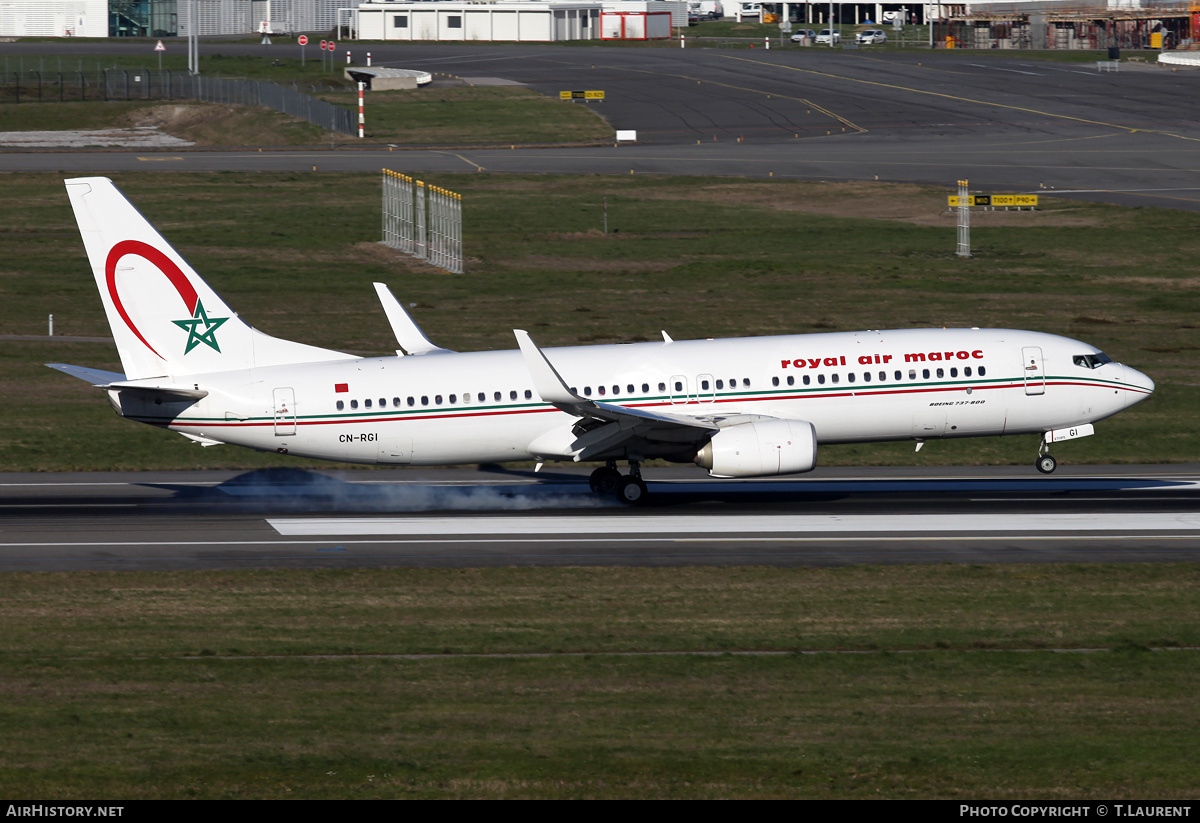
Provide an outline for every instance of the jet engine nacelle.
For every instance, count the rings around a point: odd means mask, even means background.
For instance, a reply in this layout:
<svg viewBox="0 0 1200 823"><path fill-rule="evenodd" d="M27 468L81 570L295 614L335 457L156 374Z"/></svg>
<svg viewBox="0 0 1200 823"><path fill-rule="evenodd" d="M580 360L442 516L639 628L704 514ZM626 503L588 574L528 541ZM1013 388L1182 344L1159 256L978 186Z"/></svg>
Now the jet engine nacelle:
<svg viewBox="0 0 1200 823"><path fill-rule="evenodd" d="M709 470L710 475L724 477L743 477L776 475L807 472L815 468L817 447L816 433L813 425L807 421L776 419L751 422L720 429L695 457L696 464Z"/></svg>

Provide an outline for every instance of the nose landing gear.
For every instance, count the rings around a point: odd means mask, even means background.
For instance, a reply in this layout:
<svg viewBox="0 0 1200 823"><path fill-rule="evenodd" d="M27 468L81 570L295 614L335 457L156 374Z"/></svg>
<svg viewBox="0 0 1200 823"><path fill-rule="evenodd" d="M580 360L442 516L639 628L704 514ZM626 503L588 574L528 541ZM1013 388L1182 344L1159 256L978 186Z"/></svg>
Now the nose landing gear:
<svg viewBox="0 0 1200 823"><path fill-rule="evenodd" d="M1048 445L1044 439L1039 443L1038 456L1035 462L1035 466L1040 473L1049 474L1054 472L1057 466L1057 462L1055 458L1048 453Z"/></svg>

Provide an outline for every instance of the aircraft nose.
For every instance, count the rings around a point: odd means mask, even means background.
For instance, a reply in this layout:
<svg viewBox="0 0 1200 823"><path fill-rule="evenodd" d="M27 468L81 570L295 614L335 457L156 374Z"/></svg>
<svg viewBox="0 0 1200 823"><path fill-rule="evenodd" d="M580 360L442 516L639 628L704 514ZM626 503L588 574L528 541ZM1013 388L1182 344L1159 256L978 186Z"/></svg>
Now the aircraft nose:
<svg viewBox="0 0 1200 823"><path fill-rule="evenodd" d="M1125 365L1125 381L1132 389L1128 394L1129 405L1139 402L1152 394L1155 389L1155 382L1146 375Z"/></svg>

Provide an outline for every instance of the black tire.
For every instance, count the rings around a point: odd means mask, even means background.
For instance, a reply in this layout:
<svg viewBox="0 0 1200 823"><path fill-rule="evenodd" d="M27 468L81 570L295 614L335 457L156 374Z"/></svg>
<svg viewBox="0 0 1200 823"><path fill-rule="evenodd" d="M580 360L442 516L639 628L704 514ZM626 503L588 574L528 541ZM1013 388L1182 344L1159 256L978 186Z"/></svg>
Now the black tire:
<svg viewBox="0 0 1200 823"><path fill-rule="evenodd" d="M646 484L640 478L630 477L623 477L617 491L617 497L623 503L633 506L640 506L648 501L648 490Z"/></svg>
<svg viewBox="0 0 1200 823"><path fill-rule="evenodd" d="M601 467L592 472L589 478L589 485L594 493L603 494L614 494L618 491L622 477L618 470L608 467Z"/></svg>
<svg viewBox="0 0 1200 823"><path fill-rule="evenodd" d="M1047 454L1038 457L1035 463L1037 470L1044 474L1049 474L1054 472L1057 466L1057 460L1051 455Z"/></svg>

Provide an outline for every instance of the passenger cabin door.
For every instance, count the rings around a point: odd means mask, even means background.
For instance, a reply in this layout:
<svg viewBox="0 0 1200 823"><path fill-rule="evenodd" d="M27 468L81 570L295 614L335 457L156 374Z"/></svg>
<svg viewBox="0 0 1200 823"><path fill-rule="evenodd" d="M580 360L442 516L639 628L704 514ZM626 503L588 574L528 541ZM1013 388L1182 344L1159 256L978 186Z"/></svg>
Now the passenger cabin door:
<svg viewBox="0 0 1200 823"><path fill-rule="evenodd" d="M296 420L294 390L290 388L275 388L273 392L273 408L274 432L276 436L291 436L296 434Z"/></svg>
<svg viewBox="0 0 1200 823"><path fill-rule="evenodd" d="M1026 395L1041 395L1045 393L1046 382L1043 355L1041 347L1022 347L1022 361L1023 375Z"/></svg>

